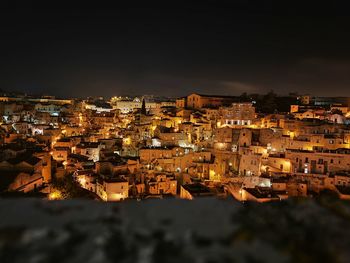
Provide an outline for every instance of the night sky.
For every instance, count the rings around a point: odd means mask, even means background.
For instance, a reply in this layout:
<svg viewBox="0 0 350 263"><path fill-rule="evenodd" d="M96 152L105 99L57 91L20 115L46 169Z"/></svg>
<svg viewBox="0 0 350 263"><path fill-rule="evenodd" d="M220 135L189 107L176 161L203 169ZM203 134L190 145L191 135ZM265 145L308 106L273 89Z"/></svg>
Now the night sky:
<svg viewBox="0 0 350 263"><path fill-rule="evenodd" d="M350 96L350 20L345 9L340 6L325 6L319 11L313 6L278 6L262 1L237 1L235 5L214 5L215 1L207 1L203 4L187 4L169 7L145 8L120 8L85 6L67 8L59 7L41 7L19 6L15 8L4 7L0 9L0 89L7 91L18 91L34 94L44 94L68 97L73 97L151 94L171 96L181 96L193 92L212 94L239 95L243 92L254 93L264 93L272 89L279 94L287 94L291 92L308 93L316 95Z"/></svg>

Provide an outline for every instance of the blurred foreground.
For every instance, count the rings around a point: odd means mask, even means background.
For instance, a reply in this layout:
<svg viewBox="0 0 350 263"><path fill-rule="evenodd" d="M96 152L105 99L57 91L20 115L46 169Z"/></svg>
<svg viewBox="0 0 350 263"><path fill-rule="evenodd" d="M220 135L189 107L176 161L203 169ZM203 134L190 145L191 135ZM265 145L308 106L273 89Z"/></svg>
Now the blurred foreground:
<svg viewBox="0 0 350 263"><path fill-rule="evenodd" d="M291 199L286 201L262 204L254 203L239 203L232 200L221 200L207 198L191 201L175 200L151 200L143 202L104 203L84 200L58 201L53 202L31 199L0 199L0 263L31 262L139 262L303 262L348 262L350 255L350 203L339 200L331 196L325 196L318 199L297 200Z"/></svg>

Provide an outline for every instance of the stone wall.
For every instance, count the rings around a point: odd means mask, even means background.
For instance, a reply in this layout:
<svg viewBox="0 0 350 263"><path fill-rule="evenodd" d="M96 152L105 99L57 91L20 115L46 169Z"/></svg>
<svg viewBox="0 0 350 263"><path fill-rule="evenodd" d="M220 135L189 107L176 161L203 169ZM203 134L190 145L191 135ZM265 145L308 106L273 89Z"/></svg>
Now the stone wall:
<svg viewBox="0 0 350 263"><path fill-rule="evenodd" d="M120 203L105 203L79 200L51 202L31 199L0 199L0 263L31 262L78 262L163 262L327 262L346 262L350 257L350 203L328 197L318 200L291 200L266 204L246 203L242 204L232 200L202 199L187 201L172 199L167 200L127 201Z"/></svg>

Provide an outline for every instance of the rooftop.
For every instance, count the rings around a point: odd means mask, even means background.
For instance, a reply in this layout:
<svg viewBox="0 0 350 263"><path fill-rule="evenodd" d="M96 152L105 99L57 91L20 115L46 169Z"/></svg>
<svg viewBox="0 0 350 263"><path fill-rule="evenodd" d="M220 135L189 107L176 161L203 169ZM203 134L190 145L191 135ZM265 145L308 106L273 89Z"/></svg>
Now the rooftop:
<svg viewBox="0 0 350 263"><path fill-rule="evenodd" d="M259 199L262 198L279 198L271 189L271 188L260 187L257 187L253 188L244 188L246 191L255 197Z"/></svg>
<svg viewBox="0 0 350 263"><path fill-rule="evenodd" d="M186 190L193 196L211 195L212 194L209 188L206 186L202 184L198 183L192 183L194 184L190 184L182 185L182 187Z"/></svg>

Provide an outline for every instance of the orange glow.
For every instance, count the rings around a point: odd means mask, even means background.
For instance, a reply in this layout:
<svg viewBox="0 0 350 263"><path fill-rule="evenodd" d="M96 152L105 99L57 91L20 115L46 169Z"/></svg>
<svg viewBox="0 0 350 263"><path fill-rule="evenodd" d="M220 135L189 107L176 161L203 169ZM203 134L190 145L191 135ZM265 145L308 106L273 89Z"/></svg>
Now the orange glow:
<svg viewBox="0 0 350 263"><path fill-rule="evenodd" d="M49 200L60 200L62 199L62 195L60 191L56 190L52 192L51 192L48 197Z"/></svg>

